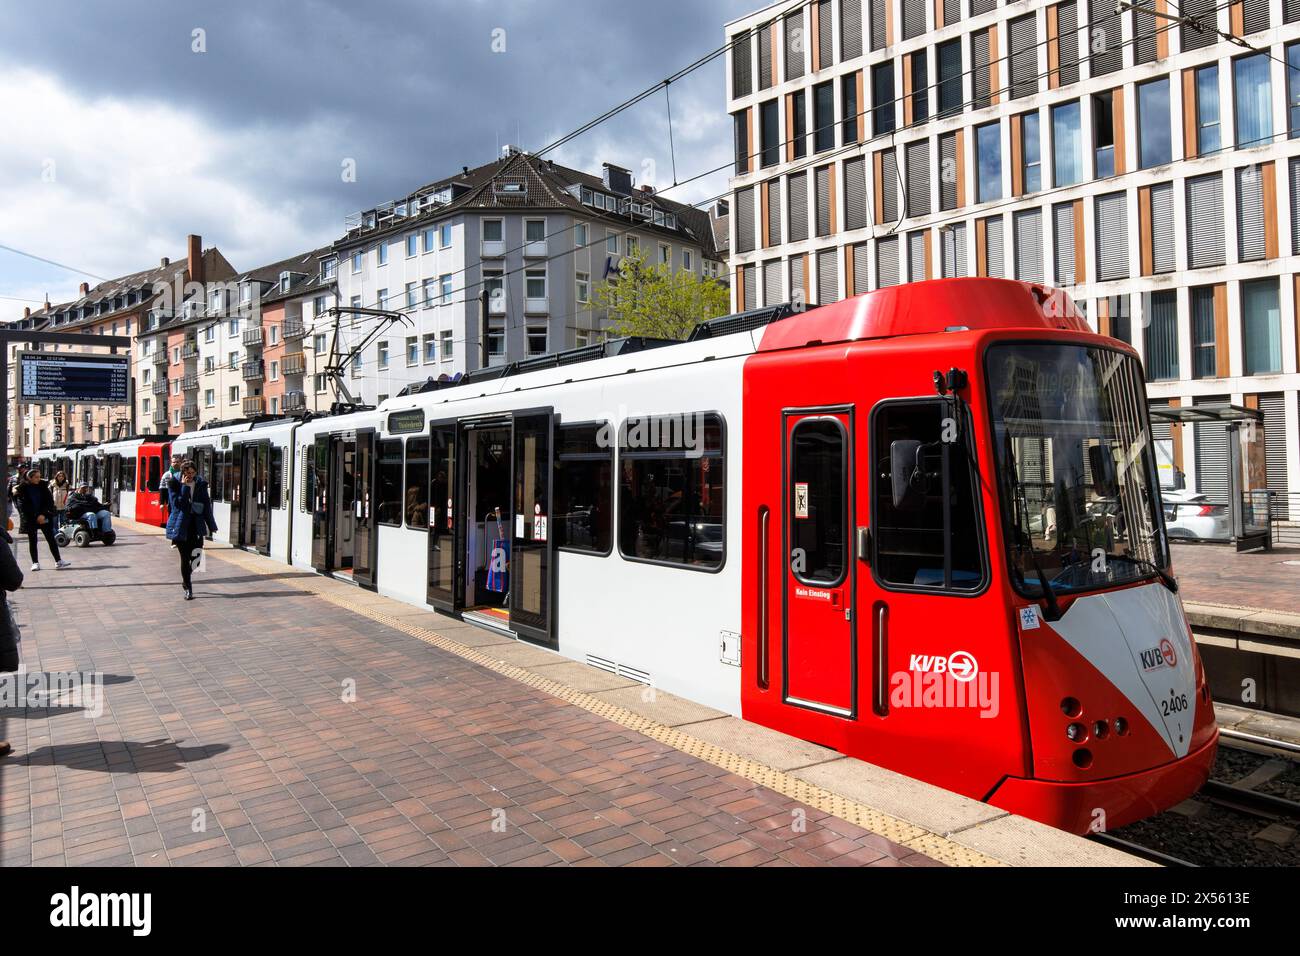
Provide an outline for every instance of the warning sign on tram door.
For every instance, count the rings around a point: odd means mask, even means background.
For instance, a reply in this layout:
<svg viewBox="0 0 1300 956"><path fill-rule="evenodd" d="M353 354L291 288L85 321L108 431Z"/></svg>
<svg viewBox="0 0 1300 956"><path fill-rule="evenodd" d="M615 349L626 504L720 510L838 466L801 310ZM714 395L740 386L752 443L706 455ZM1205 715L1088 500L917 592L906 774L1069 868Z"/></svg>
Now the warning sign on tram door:
<svg viewBox="0 0 1300 956"><path fill-rule="evenodd" d="M31 404L72 404L129 405L130 355L107 355L22 351L17 355L19 391L17 402Z"/></svg>
<svg viewBox="0 0 1300 956"><path fill-rule="evenodd" d="M809 517L809 488L808 483L804 482L795 483L794 506L795 518L800 519L805 519Z"/></svg>

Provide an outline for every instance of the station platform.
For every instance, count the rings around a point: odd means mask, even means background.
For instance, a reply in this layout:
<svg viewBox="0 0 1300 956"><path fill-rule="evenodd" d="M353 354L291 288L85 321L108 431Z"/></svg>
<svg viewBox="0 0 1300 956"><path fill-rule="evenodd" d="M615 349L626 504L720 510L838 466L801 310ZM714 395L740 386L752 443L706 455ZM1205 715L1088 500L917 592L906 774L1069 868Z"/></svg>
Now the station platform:
<svg viewBox="0 0 1300 956"><path fill-rule="evenodd" d="M16 750L0 762L0 863L7 865L365 865L1146 866L1134 857L470 625L247 552L212 546L192 602L182 601L176 557L158 530L120 520L118 544L70 550L71 570L33 572L12 599L23 633L25 681L53 673L99 673L102 696L61 691L38 707L0 703L0 732Z"/></svg>

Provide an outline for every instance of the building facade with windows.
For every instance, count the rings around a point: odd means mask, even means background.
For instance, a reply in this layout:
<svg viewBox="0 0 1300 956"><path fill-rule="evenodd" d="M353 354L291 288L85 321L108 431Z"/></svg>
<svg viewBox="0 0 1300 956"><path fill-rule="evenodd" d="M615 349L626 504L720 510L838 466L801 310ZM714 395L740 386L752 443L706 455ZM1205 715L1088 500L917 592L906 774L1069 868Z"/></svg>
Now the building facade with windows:
<svg viewBox="0 0 1300 956"><path fill-rule="evenodd" d="M346 235L336 243L339 306L402 313L399 319L364 313L343 314L339 327L341 352L346 358L344 382L356 401L373 405L411 385L483 366L483 293L487 293L486 340L487 365L495 365L602 341L609 325L605 314L595 308L595 290L631 250L640 250L647 259L701 275L723 275L726 269L715 247L712 213L658 197L653 189L636 186L629 171L607 164L602 176L587 175L507 146L500 160L427 185L406 197L349 218Z"/></svg>
<svg viewBox="0 0 1300 956"><path fill-rule="evenodd" d="M995 276L1051 283L1066 288L1097 330L1130 342L1144 358L1153 405L1230 403L1258 408L1264 415L1270 488L1300 493L1300 415L1297 340L1300 323L1300 11L1298 0L1144 1L1145 9L1119 8L1114 0L813 0L796 6L776 4L726 25L728 101L735 137L731 247L735 308L795 300L820 304L901 282L951 276ZM1157 437L1169 437L1188 486L1217 496L1225 491L1226 436L1221 427L1157 426Z"/></svg>

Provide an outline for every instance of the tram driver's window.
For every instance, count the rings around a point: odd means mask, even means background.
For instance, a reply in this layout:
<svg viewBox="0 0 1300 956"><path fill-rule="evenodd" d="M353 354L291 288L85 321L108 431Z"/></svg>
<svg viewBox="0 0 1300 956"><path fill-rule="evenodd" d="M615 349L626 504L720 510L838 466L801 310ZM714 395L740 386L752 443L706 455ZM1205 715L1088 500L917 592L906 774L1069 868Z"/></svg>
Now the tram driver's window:
<svg viewBox="0 0 1300 956"><path fill-rule="evenodd" d="M602 424L577 424L559 428L555 460L553 523L556 547L608 556L612 549L613 464L614 452L609 426Z"/></svg>
<svg viewBox="0 0 1300 956"><path fill-rule="evenodd" d="M147 483L147 490L151 492L157 492L160 487L161 472L160 465L160 459L156 457L150 457L148 460Z"/></svg>
<svg viewBox="0 0 1300 956"><path fill-rule="evenodd" d="M985 578L974 471L969 460L967 430L956 428L951 404L940 399L883 404L873 418L872 462L874 519L874 572L880 583L908 589L966 592L979 590Z"/></svg>
<svg viewBox="0 0 1300 956"><path fill-rule="evenodd" d="M398 439L379 441L378 446L377 491L377 520L380 525L398 527L402 525L403 507L402 476L403 458L403 442Z"/></svg>
<svg viewBox="0 0 1300 956"><path fill-rule="evenodd" d="M430 442L428 437L408 439L406 449L406 470L404 500L404 505L407 527L416 530L428 531L429 523Z"/></svg>
<svg viewBox="0 0 1300 956"><path fill-rule="evenodd" d="M624 558L709 570L721 568L725 558L724 428L722 418L715 414L689 413L651 418L628 419L619 430L619 549Z"/></svg>

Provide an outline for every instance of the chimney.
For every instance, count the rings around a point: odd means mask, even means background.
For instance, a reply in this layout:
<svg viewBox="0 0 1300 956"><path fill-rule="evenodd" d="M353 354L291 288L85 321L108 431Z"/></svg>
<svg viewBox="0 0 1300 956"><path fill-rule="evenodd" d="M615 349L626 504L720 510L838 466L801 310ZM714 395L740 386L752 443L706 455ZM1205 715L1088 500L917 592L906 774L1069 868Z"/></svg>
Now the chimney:
<svg viewBox="0 0 1300 956"><path fill-rule="evenodd" d="M30 307L24 307L24 319L29 318L31 314L31 310Z"/></svg>
<svg viewBox="0 0 1300 956"><path fill-rule="evenodd" d="M190 281L201 284L205 283L202 249L202 241L200 236L191 234L187 238L187 268Z"/></svg>
<svg viewBox="0 0 1300 956"><path fill-rule="evenodd" d="M79 292L81 297L87 296L89 292L89 288L88 283L82 282L79 287Z"/></svg>
<svg viewBox="0 0 1300 956"><path fill-rule="evenodd" d="M167 257L162 257L160 261L160 268L166 268L170 263L170 259Z"/></svg>

